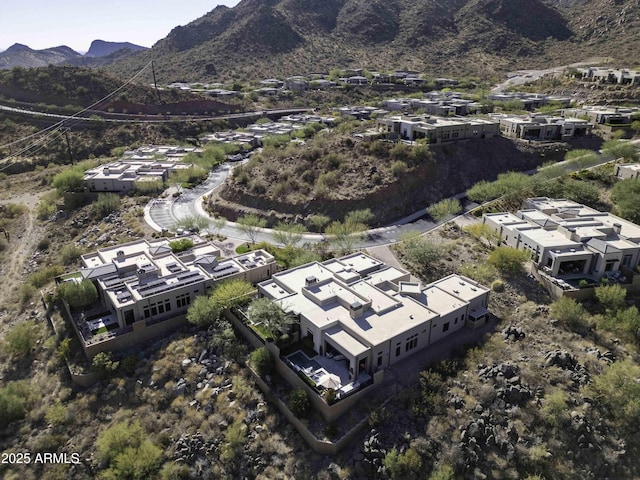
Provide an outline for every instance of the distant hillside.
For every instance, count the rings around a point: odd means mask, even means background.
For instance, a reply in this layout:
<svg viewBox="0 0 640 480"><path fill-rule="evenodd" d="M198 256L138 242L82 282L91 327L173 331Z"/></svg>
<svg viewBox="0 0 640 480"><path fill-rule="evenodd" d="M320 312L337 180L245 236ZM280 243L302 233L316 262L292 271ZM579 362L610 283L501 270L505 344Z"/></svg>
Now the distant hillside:
<svg viewBox="0 0 640 480"><path fill-rule="evenodd" d="M129 42L111 42L100 40L94 40L85 56L88 57L101 57L106 56L123 49L133 51L147 50L147 47L136 45Z"/></svg>
<svg viewBox="0 0 640 480"><path fill-rule="evenodd" d="M111 68L122 74L132 74L153 58L160 81L169 82L178 79L205 81L217 78L261 77L323 71L336 67L363 67L373 69L411 68L435 75L448 74L488 76L496 72L514 68L580 60L595 55L605 55L626 63L638 57L634 50L640 29L640 6L636 0L357 0L242 0L235 8L219 6L204 16L184 26L178 26L149 50L118 61Z"/></svg>
<svg viewBox="0 0 640 480"><path fill-rule="evenodd" d="M55 47L42 50L34 50L25 45L16 43L0 54L0 69L8 69L17 66L28 68L46 66L50 64L57 64L75 58L81 57L81 54L66 46Z"/></svg>

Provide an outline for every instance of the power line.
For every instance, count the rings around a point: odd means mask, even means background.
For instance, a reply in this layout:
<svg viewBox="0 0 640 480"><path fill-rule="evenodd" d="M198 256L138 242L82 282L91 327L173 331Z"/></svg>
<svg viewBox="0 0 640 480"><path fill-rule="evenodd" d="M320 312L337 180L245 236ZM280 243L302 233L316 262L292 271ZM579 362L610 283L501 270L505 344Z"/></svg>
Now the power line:
<svg viewBox="0 0 640 480"><path fill-rule="evenodd" d="M83 114L92 109L96 106L114 96L127 87L147 69L152 64L151 60L135 75L128 80L122 85L104 97L89 106L50 126L38 132L29 135L23 138L9 143L5 145L0 146L0 149L22 142L28 139L42 134L51 130L55 132L66 124L70 123L69 127L73 127L82 121L77 119ZM53 135L53 133L39 141L37 140L17 152L11 154L3 159L6 161L21 155L48 138ZM9 167L8 165L0 169L0 172Z"/></svg>

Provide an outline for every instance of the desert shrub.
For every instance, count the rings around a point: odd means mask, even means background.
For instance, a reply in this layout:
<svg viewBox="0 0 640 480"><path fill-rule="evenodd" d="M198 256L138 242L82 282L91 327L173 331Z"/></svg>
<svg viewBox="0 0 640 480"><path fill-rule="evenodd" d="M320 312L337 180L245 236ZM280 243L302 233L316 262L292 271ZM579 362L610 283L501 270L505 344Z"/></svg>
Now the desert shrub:
<svg viewBox="0 0 640 480"><path fill-rule="evenodd" d="M613 284L615 285L602 286L595 289L595 296L599 303L609 312L614 313L623 308L625 305L626 290L618 284Z"/></svg>
<svg viewBox="0 0 640 480"><path fill-rule="evenodd" d="M585 392L597 401L612 419L623 429L634 429L640 419L640 384L637 380L640 376L640 367L628 360L614 362L601 374L594 377L592 383L584 388Z"/></svg>
<svg viewBox="0 0 640 480"><path fill-rule="evenodd" d="M7 352L14 357L18 357L20 358L28 356L34 348L39 335L39 326L33 321L26 321L15 326L6 333L4 340L4 347Z"/></svg>
<svg viewBox="0 0 640 480"><path fill-rule="evenodd" d="M550 312L552 316L565 323L570 328L574 328L582 326L585 324L587 313L581 304L576 302L574 299L563 296L552 303L550 308Z"/></svg>
<svg viewBox="0 0 640 480"><path fill-rule="evenodd" d="M503 292L505 288L503 280L497 279L492 282L491 283L491 290L495 292Z"/></svg>
<svg viewBox="0 0 640 480"><path fill-rule="evenodd" d="M419 473L422 467L422 461L419 454L414 450L410 448L403 453L400 453L394 446L386 455L384 459L384 465L392 480L406 479Z"/></svg>
<svg viewBox="0 0 640 480"><path fill-rule="evenodd" d="M45 418L48 423L53 425L58 426L66 424L69 420L69 411L67 407L59 402L57 402L48 408L46 413Z"/></svg>
<svg viewBox="0 0 640 480"><path fill-rule="evenodd" d="M251 182L250 187L250 191L256 194L263 194L266 192L267 188L265 184L261 180L257 179L256 179Z"/></svg>
<svg viewBox="0 0 640 480"><path fill-rule="evenodd" d="M274 367L274 361L271 354L266 347L260 347L251 353L250 359L251 365L258 375L263 376L272 372Z"/></svg>
<svg viewBox="0 0 640 480"><path fill-rule="evenodd" d="M14 382L8 382L5 387L0 388L0 425L4 426L14 421L22 419L26 415L29 397L31 397L31 393L27 384L23 381L18 381Z"/></svg>
<svg viewBox="0 0 640 480"><path fill-rule="evenodd" d="M164 184L162 180L157 179L153 180L139 181L135 182L135 193L142 195L147 195L156 193L161 192L164 188Z"/></svg>
<svg viewBox="0 0 640 480"><path fill-rule="evenodd" d="M391 164L390 168L392 173L395 177L399 177L403 175L408 171L408 167L406 163L404 161L400 160L396 160Z"/></svg>
<svg viewBox="0 0 640 480"><path fill-rule="evenodd" d="M32 274L27 278L27 282L38 288L42 287L51 281L55 277L62 274L64 272L64 268L61 266L55 265L42 268Z"/></svg>
<svg viewBox="0 0 640 480"><path fill-rule="evenodd" d="M72 342L73 342L72 338L66 338L61 340L56 350L56 357L62 361L69 357L72 351L72 346L73 348Z"/></svg>
<svg viewBox="0 0 640 480"><path fill-rule="evenodd" d="M328 405L331 405L336 402L337 394L336 390L332 388L327 388L323 393L323 397L325 401L326 401Z"/></svg>
<svg viewBox="0 0 640 480"><path fill-rule="evenodd" d="M119 195L112 193L100 193L98 197L93 204L94 212L99 218L103 218L116 211L120 209L121 201Z"/></svg>
<svg viewBox="0 0 640 480"><path fill-rule="evenodd" d="M59 173L54 176L52 183L53 187L57 189L59 193L81 191L83 188L83 180L84 174L83 170L76 168L71 168Z"/></svg>
<svg viewBox="0 0 640 480"><path fill-rule="evenodd" d="M307 415L310 407L310 403L306 391L302 389L295 389L290 393L289 397L288 406L292 413L298 417L302 417Z"/></svg>
<svg viewBox="0 0 640 480"><path fill-rule="evenodd" d="M138 422L122 422L113 425L99 435L97 440L98 458L103 466L108 466L107 470L101 472L101 478L108 479L122 479L141 480L154 477L161 464L162 450L150 441Z"/></svg>
<svg viewBox="0 0 640 480"><path fill-rule="evenodd" d="M30 301L37 292L37 290L31 283L26 283L20 286L19 293L20 303L23 307Z"/></svg>
<svg viewBox="0 0 640 480"><path fill-rule="evenodd" d="M2 209L3 216L7 218L12 219L19 217L25 214L28 210L25 204L21 204L7 203Z"/></svg>
<svg viewBox="0 0 640 480"><path fill-rule="evenodd" d="M417 264L426 268L429 264L436 262L441 257L443 250L442 246L426 239L420 236L419 234L410 232L410 233L403 235L403 238L399 245L399 247L409 262Z"/></svg>
<svg viewBox="0 0 640 480"><path fill-rule="evenodd" d="M427 208L427 212L438 222L452 215L455 215L461 212L462 208L459 200L452 198L448 198L440 201L436 203L431 205Z"/></svg>
<svg viewBox="0 0 640 480"><path fill-rule="evenodd" d="M455 480L456 477L454 469L448 464L438 464L432 472L430 476L429 475L429 480Z"/></svg>
<svg viewBox="0 0 640 480"><path fill-rule="evenodd" d="M504 273L513 275L520 273L524 270L524 263L530 258L530 254L526 251L502 246L504 247L498 247L489 254L488 262Z"/></svg>
<svg viewBox="0 0 640 480"><path fill-rule="evenodd" d="M60 259L64 265L68 265L72 263L79 258L82 252L78 247L73 244L66 244L61 248L60 253Z"/></svg>
<svg viewBox="0 0 640 480"><path fill-rule="evenodd" d="M567 412L567 407L568 395L564 392L560 390L557 390L551 393L546 394L543 400L543 405L541 411L542 419L548 424L556 427L561 425L565 419Z"/></svg>
<svg viewBox="0 0 640 480"><path fill-rule="evenodd" d="M115 373L119 367L119 362L113 360L111 352L100 352L93 357L92 363L92 367L97 371L109 375Z"/></svg>
<svg viewBox="0 0 640 480"><path fill-rule="evenodd" d="M616 183L611 193L611 197L615 205L614 212L626 219L636 223L640 223L640 209L637 208L640 203L640 181L633 179L628 179Z"/></svg>
<svg viewBox="0 0 640 480"><path fill-rule="evenodd" d="M44 238L40 240L37 245L37 249L40 251L47 251L50 245L50 241L48 238Z"/></svg>

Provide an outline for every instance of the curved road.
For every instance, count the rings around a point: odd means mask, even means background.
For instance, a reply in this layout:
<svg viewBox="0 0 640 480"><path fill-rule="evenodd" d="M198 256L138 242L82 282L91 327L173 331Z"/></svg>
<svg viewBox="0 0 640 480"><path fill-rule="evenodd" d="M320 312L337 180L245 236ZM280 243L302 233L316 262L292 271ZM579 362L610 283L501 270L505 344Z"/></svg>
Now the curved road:
<svg viewBox="0 0 640 480"><path fill-rule="evenodd" d="M220 187L232 172L234 165L229 163L224 163L213 170L204 183L192 189L182 189L181 195L175 198L156 199L149 202L145 208L145 219L149 225L157 231L174 229L181 220L191 216L201 216L209 218L202 205L203 197ZM424 208L387 226L369 230L363 240L354 243L354 247L361 248L391 244L397 242L399 237L403 232L414 231L424 233L432 229L439 224L431 219ZM237 223L228 221L224 227L220 230L220 234L230 238L245 241L249 240L246 235L239 227ZM256 242L266 241L274 244L271 229L262 229L256 236ZM327 238L323 234L307 233L303 235L302 241L314 243L323 241ZM477 203L466 201L464 193L457 196L463 204L465 214L477 207ZM212 233L211 227L205 231Z"/></svg>

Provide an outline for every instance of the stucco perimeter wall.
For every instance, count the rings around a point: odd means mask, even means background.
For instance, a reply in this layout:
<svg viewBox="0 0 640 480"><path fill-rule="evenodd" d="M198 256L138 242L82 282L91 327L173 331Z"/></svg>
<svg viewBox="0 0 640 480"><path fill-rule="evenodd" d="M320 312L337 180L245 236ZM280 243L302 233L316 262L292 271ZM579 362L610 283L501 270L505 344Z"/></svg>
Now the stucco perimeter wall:
<svg viewBox="0 0 640 480"><path fill-rule="evenodd" d="M374 373L374 384L358 392L329 406L320 396L280 359L280 351L275 343L269 342L265 344L259 336L242 322L232 312L226 311L225 316L232 324L246 339L255 348L266 347L273 357L276 370L293 388L299 388L306 391L310 402L316 410L320 412L327 422L335 420L351 408L362 398L383 382L384 371ZM274 393L268 384L256 373L250 370L258 386L270 402L275 405L299 433L307 444L318 453L326 455L335 455L353 440L356 435L364 428L368 426L368 417L364 418L336 442L320 440L313 435L307 428L289 409L284 401Z"/></svg>
<svg viewBox="0 0 640 480"><path fill-rule="evenodd" d="M150 340L177 329L187 324L186 315L181 315L150 325L146 325L145 321L134 322L132 331L98 342L83 345L85 353L90 360L97 354L104 351L111 351L116 352L126 350L146 341Z"/></svg>

